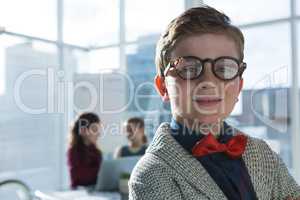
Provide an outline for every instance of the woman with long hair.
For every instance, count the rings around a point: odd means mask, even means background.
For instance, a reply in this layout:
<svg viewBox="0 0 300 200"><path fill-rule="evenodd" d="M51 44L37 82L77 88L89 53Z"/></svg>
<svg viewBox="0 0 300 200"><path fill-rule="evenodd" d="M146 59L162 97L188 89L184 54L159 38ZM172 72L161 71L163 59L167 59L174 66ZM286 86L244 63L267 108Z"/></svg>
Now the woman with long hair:
<svg viewBox="0 0 300 200"><path fill-rule="evenodd" d="M102 155L101 151L97 145L97 141L99 137L100 133L101 126L101 122L97 114L89 112L80 115L75 121L71 129L70 134L70 145L67 153L68 159L68 164L71 180L71 188L75 190L77 186L92 186L96 184L98 171L99 171L102 159Z"/></svg>

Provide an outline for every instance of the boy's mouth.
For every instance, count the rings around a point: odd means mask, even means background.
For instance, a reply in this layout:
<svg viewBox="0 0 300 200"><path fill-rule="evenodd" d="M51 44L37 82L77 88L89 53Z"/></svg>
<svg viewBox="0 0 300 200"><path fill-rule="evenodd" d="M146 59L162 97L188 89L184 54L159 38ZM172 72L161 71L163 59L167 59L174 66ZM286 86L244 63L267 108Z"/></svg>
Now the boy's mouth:
<svg viewBox="0 0 300 200"><path fill-rule="evenodd" d="M203 106L214 106L219 104L222 100L222 98L218 97L195 97L191 99L193 100L193 101L198 103L198 105Z"/></svg>

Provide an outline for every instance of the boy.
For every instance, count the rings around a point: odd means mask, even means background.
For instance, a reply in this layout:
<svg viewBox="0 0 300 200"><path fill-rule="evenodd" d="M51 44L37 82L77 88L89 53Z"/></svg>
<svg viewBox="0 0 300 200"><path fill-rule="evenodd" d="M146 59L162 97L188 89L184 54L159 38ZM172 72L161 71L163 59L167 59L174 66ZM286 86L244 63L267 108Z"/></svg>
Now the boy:
<svg viewBox="0 0 300 200"><path fill-rule="evenodd" d="M210 7L191 8L172 21L158 43L156 55L156 62L158 74L155 79L155 84L160 95L164 101L170 101L172 116L172 123L163 123L158 129L152 142L144 155L135 168L129 182L129 199L162 200L195 199L231 199L287 199L300 197L300 187L291 176L281 159L261 140L253 138L229 126L224 120L232 111L243 85L242 75L247 65L243 62L244 38L240 30L236 27L230 24L230 19L224 14Z"/></svg>

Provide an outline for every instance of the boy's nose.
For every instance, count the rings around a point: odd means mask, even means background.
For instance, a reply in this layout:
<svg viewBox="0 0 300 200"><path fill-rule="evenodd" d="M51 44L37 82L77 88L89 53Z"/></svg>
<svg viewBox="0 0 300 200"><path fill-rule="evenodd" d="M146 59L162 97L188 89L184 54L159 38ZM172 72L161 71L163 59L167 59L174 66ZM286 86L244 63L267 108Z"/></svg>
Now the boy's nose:
<svg viewBox="0 0 300 200"><path fill-rule="evenodd" d="M213 72L212 65L212 63L208 62L206 62L203 67L203 71L204 69L202 76L200 78L201 82L205 81L214 82L216 81L216 78Z"/></svg>

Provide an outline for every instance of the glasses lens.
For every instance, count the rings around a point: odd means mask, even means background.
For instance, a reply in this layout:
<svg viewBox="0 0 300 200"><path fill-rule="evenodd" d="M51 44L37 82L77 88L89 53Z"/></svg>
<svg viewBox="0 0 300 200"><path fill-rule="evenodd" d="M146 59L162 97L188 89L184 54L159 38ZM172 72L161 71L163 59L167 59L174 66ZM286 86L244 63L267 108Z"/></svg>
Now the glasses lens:
<svg viewBox="0 0 300 200"><path fill-rule="evenodd" d="M179 58L176 63L175 67L178 74L181 78L186 79L193 79L199 76L202 70L202 66L200 61L194 58L191 58L188 57L184 58Z"/></svg>
<svg viewBox="0 0 300 200"><path fill-rule="evenodd" d="M239 64L233 59L227 58L223 58L216 61L214 67L214 71L216 75L217 76L222 79L227 80L234 78L238 73L239 69Z"/></svg>

